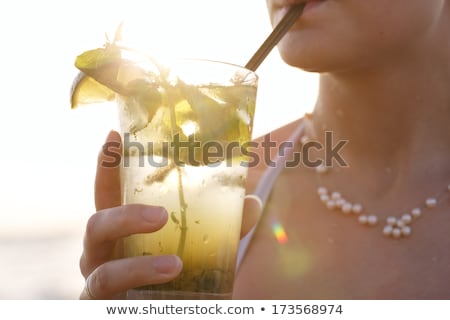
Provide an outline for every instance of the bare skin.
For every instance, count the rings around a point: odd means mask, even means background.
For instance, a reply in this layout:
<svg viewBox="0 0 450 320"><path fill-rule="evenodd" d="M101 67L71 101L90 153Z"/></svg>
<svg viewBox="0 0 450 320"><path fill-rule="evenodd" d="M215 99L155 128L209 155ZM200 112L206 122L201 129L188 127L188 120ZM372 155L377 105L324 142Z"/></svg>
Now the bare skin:
<svg viewBox="0 0 450 320"><path fill-rule="evenodd" d="M366 0L327 0L305 14L278 46L284 60L295 67L320 73L320 90L312 119L307 126L307 134L323 143L324 131L332 131L335 141L342 139L350 141L341 153L350 166L346 168L335 167L318 181L316 171L300 166L284 170L276 183L260 224L236 279L234 299L450 299L450 257L448 253L450 222L448 197L414 223L412 235L406 239L395 240L382 236L382 223L375 228L365 228L352 219L326 209L316 196L319 184L339 191L353 201L362 202L367 213L376 213L382 222L390 215L398 216L423 202L426 198L447 190L450 179L450 132L447 127L450 122L450 0ZM98 213L89 221L81 265L82 275L92 274L91 290L98 298L116 298L127 288L154 282L168 281L176 276L182 268L178 259L171 257L160 271L150 272L134 271L121 278L122 272L148 267L155 271L155 258L115 260L114 249L124 235L144 231L152 231L161 227L167 217L163 215L157 222L144 222L140 208L120 205L116 171L98 168L96 195ZM271 19L274 24L281 18L284 6L295 1L267 0ZM243 227L243 235L254 224L259 213L254 203L247 203ZM290 240L284 244L278 243L271 230L273 221L281 222ZM251 169L248 181L248 194L253 191L265 167L261 164ZM299 122L296 121L272 133L275 140L285 141ZM161 214L161 208L150 208L152 217ZM119 138L113 133L108 140ZM113 213L104 219L105 213Z"/></svg>
<svg viewBox="0 0 450 320"><path fill-rule="evenodd" d="M325 130L332 131L336 140L345 139L349 140L342 154L350 166L344 169L335 168L320 181L332 189L364 204L366 212L376 213L383 222L389 215L399 215L422 203L428 197L445 191L450 180L450 133L447 126L450 120L450 96L447 89L450 83L449 44L450 5L448 1L411 2L405 14L399 10L406 3L327 1L328 8L321 8L302 27L301 21L280 46L281 53L290 64L307 69L332 70L321 74L320 91L313 117L307 133L320 140L323 139ZM307 168L286 169L277 182L262 222L237 278L234 298L270 299L405 299L450 298L450 284L442 279L450 278L450 256L447 249L449 245L450 216L448 214L448 197L427 215L424 216L413 225L413 235L407 239L397 241L382 236L380 228L370 229L360 226L354 219L349 219L326 209L319 200L316 191L318 186L317 173ZM365 50L364 46L338 46L333 43L312 55L315 48L308 37L313 34L316 36L316 43L321 44L322 36L331 42L328 36L333 33L320 24L320 14L349 14L347 24L358 23L357 31L347 31L347 39L362 43L369 41L372 51ZM287 244L279 245L271 231L271 221L278 219L286 228L289 240ZM385 27L376 27L364 7L375 7L387 18L382 20ZM403 23L409 23L412 16L425 31L409 30ZM276 1L268 1L272 17L277 17ZM368 22L365 24L350 15L358 10ZM345 59L351 56L365 58L351 63ZM282 128L279 133L287 137L292 129ZM334 56L326 55L335 46ZM396 25L389 19L395 17ZM390 17L385 9L393 12Z"/></svg>
<svg viewBox="0 0 450 320"><path fill-rule="evenodd" d="M234 299L449 299L449 284L445 281L450 275L450 256L448 252L450 219L447 200L414 223L412 235L408 239L395 240L382 235L382 225L372 228L359 225L355 218L347 217L340 213L326 209L319 199L316 190L319 185L316 172L308 168L292 168L284 170L277 181L259 226L236 278ZM372 176L366 174L366 168L358 172L351 167L326 174L326 186L364 204L366 212L375 213L383 220L388 216L401 214L408 211L436 189L445 189L450 175L442 176L438 173L429 181L425 181L427 188L404 184L381 191L372 182L377 173L374 167ZM274 221L283 224L288 237L288 243L279 244L272 230ZM385 181L391 181L392 172L380 168ZM278 131L289 135L293 126Z"/></svg>

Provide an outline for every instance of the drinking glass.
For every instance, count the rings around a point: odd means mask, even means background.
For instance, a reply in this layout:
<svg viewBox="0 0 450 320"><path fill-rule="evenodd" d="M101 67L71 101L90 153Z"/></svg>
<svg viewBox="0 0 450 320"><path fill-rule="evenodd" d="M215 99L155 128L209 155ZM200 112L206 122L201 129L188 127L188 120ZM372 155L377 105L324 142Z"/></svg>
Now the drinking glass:
<svg viewBox="0 0 450 320"><path fill-rule="evenodd" d="M129 90L118 97L119 116L123 147L121 174L122 204L138 203L165 207L169 215L168 223L160 230L153 233L131 235L124 240L124 256L129 257L135 256L176 254L183 260L183 269L180 275L171 282L137 288L128 292L129 299L230 299L232 294L237 253L239 243L246 178L251 154L248 149L251 139L258 79L255 73L242 67L221 62L204 60L182 59L174 61L164 68L148 58L124 66L118 73L118 80Z"/></svg>

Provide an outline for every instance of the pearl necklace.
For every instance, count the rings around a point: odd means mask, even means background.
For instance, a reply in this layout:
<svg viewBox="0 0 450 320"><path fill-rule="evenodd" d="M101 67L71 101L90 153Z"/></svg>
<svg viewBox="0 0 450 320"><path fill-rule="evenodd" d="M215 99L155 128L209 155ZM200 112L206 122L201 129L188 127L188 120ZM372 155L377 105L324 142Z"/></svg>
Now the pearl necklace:
<svg viewBox="0 0 450 320"><path fill-rule="evenodd" d="M378 225L379 220L380 220L376 214L365 214L363 205L358 202L354 203L343 197L341 193L337 191L330 192L327 188L321 186L316 190L320 200L326 208L332 211L339 211L344 215L356 217L358 222L362 225L373 227ZM383 235L396 239L404 238L411 235L412 229L411 225L427 210L435 208L438 203L438 199L433 197L428 197L424 202L422 207L416 207L408 212L403 214L399 217L395 216L391 216L387 217L382 231ZM322 174L324 173L324 169L315 169ZM450 191L450 184L447 189Z"/></svg>
<svg viewBox="0 0 450 320"><path fill-rule="evenodd" d="M320 200L328 210L341 212L343 215L356 218L359 224L369 227L374 227L378 225L380 220L376 214L364 213L364 206L358 202L351 202L341 194L341 192L335 190L331 191L322 185L317 188L317 194ZM399 216L390 216L386 218L385 223L382 229L382 234L393 239L400 239L409 237L412 232L412 224L427 211L436 207L439 199L446 193L442 192L436 197L428 197L421 206L414 207L408 212L404 213ZM324 175L331 169L323 165L315 167L316 174ZM302 145L311 140L304 134L300 141ZM447 187L447 191L450 192L450 183Z"/></svg>

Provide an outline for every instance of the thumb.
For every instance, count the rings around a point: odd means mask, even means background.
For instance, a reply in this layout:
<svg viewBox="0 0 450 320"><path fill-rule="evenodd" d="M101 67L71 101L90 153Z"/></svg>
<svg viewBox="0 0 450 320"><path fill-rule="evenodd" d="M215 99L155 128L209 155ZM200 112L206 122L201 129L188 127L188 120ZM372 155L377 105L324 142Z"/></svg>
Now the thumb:
<svg viewBox="0 0 450 320"><path fill-rule="evenodd" d="M95 204L97 211L107 208L115 207L121 204L120 170L122 148L121 137L116 131L111 131L108 135L106 140L98 156L97 165L97 171L95 181Z"/></svg>

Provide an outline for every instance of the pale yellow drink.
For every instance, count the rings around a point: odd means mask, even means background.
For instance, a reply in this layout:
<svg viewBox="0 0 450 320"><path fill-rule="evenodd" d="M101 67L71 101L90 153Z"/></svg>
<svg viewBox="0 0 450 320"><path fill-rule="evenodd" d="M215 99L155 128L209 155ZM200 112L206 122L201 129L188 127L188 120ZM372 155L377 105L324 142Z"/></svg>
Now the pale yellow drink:
<svg viewBox="0 0 450 320"><path fill-rule="evenodd" d="M189 68L174 69L163 83L155 83L152 89L160 93L161 97L157 103L135 98L119 98L119 112L124 145L121 176L123 204L140 203L165 207L169 214L169 221L160 231L150 234L141 234L128 237L124 244L125 256L177 254L183 261L183 271L177 279L169 283L138 288L129 293L129 298L168 299L231 299L240 230L247 172L246 144L250 141L255 106L257 79L253 72L235 66L211 61L185 61ZM156 95L148 94L149 100Z"/></svg>

